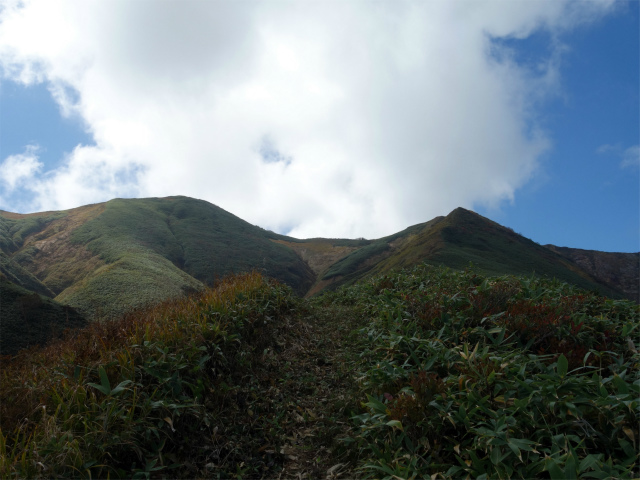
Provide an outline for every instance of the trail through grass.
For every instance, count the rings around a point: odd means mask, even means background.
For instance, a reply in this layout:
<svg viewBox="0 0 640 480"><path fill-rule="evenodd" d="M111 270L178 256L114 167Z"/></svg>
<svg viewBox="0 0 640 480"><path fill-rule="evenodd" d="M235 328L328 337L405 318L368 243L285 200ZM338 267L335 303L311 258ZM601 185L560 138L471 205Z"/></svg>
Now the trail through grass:
<svg viewBox="0 0 640 480"><path fill-rule="evenodd" d="M353 468L335 440L348 434L350 429L351 417L358 409L356 377L356 362L358 351L358 341L357 330L362 327L363 318L358 316L355 308L344 306L323 307L317 304L310 305L297 315L287 318L278 331L276 349L265 355L264 367L267 374L275 375L277 379L265 393L264 398L277 403L278 419L273 419L280 429L284 443L279 452L286 456L280 478L336 478L351 477Z"/></svg>
<svg viewBox="0 0 640 480"><path fill-rule="evenodd" d="M638 476L640 399L639 306L627 301L609 300L556 281L522 277L485 277L472 272L421 266L392 275L373 277L356 285L308 301L295 297L290 289L255 273L231 277L204 293L135 313L116 322L93 324L69 340L22 353L0 369L0 478L245 478L284 479L323 478L446 479L469 478L633 478Z"/></svg>

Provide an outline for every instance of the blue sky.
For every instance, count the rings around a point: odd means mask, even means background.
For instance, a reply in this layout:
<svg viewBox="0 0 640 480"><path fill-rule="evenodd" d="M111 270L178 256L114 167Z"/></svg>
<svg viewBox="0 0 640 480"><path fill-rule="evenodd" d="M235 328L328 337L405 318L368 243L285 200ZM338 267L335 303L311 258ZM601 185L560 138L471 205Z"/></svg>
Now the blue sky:
<svg viewBox="0 0 640 480"><path fill-rule="evenodd" d="M640 176L637 153L633 165L622 166L624 151L639 144L640 130L640 71L639 2L633 1L602 21L562 36L568 48L562 69L562 94L546 103L541 113L545 127L550 133L554 145L542 161L543 175L518 190L513 204L503 203L498 211L480 207L477 211L540 243L608 251L640 251ZM544 42L534 39L517 42L515 46L525 58L545 48Z"/></svg>
<svg viewBox="0 0 640 480"><path fill-rule="evenodd" d="M22 152L26 145L40 145L39 157L47 170L59 166L65 154L69 153L79 144L93 144L93 139L80 118L62 116L58 105L47 88L46 84L38 84L27 86L11 81L3 81L0 85L0 157L5 158L6 156Z"/></svg>
<svg viewBox="0 0 640 480"><path fill-rule="evenodd" d="M518 9L504 2L379 2L377 11L361 1L343 5L320 2L304 8L287 2L234 6L229 2L164 3L152 12L142 2L96 2L78 9L73 2L48 3L35 0L20 4L6 0L0 26L0 209L25 212L68 208L118 197L185 195L206 199L259 226L300 237L379 237L446 213L458 206L468 207L542 244L609 251L640 251L639 2L517 2Z"/></svg>

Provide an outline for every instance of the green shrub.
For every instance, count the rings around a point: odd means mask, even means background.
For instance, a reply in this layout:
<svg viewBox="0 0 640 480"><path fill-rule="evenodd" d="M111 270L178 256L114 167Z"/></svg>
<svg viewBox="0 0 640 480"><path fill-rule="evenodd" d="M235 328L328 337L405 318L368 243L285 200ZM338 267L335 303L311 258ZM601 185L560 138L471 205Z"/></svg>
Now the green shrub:
<svg viewBox="0 0 640 480"><path fill-rule="evenodd" d="M198 295L169 302L110 322L94 323L73 338L53 344L44 349L25 352L12 360L4 362L0 386L0 478L43 478L76 477L149 478L162 471L163 475L189 477L195 473L184 464L204 464L208 453L202 449L202 445L217 445L227 451L209 473L227 477L242 469L243 453L235 454L233 446L238 434L247 435L246 415L230 400L271 340L271 333L282 315L294 306L295 300L290 289L253 273L230 278Z"/></svg>
<svg viewBox="0 0 640 480"><path fill-rule="evenodd" d="M363 476L378 478L626 478L638 474L638 453L640 400L639 347L636 341L640 314L638 306L628 301L608 300L555 281L533 278L493 277L423 266L394 275L379 277L326 296L322 301L363 305L371 324L360 332L368 346L361 352L359 374L363 395L362 412L354 417L354 434L343 442L354 450Z"/></svg>

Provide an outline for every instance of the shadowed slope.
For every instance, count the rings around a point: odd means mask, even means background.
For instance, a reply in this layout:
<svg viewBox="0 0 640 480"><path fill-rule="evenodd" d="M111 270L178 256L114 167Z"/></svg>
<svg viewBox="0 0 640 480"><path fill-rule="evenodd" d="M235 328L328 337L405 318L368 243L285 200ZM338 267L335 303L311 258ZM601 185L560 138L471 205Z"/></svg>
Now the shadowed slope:
<svg viewBox="0 0 640 480"><path fill-rule="evenodd" d="M42 346L51 339L59 336L67 329L82 327L87 325L87 321L77 312L73 309L62 305L48 298L14 284L0 275L0 355L12 355L23 349L37 344Z"/></svg>
<svg viewBox="0 0 640 480"><path fill-rule="evenodd" d="M640 304L640 253L618 253L579 249L564 247L557 247L553 245L544 246L568 259L596 278L600 279L609 285L623 292L628 299Z"/></svg>

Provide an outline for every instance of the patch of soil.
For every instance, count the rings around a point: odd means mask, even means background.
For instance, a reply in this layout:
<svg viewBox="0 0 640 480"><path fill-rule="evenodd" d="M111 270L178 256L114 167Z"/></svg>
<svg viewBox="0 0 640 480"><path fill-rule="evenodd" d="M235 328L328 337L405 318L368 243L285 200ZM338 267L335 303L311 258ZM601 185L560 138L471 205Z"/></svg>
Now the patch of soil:
<svg viewBox="0 0 640 480"><path fill-rule="evenodd" d="M356 378L352 360L356 355L354 331L362 320L344 307L335 307L329 310L314 309L303 315L287 320L280 330L279 342L284 350L265 363L281 372L280 390L285 393L287 415L282 426L288 441L280 450L287 457L280 478L353 478L353 470L348 460L340 457L337 439L348 434L351 416L358 406L349 403L350 399L357 398Z"/></svg>
<svg viewBox="0 0 640 480"><path fill-rule="evenodd" d="M284 245L292 249L302 260L306 262L315 274L319 276L327 270L332 265L353 251L361 247L337 246L331 245L324 242L315 243L311 242L301 243L293 242L289 242L282 240L271 240Z"/></svg>
<svg viewBox="0 0 640 480"><path fill-rule="evenodd" d="M357 351L357 337L353 332L361 326L362 316L355 315L348 307L333 307L329 309L308 308L303 302L302 310L286 318L276 331L272 346L264 350L260 364L252 370L251 378L246 378L242 388L233 395L239 411L228 427L221 427L217 443L208 448L216 451L221 462L223 453L231 450L231 442L238 452L233 454L245 464L261 465L262 476L255 478L276 479L335 479L354 478L355 474L352 459L346 458L338 439L349 435L351 418L360 407L352 402L358 395L354 368ZM233 430L242 429L242 446L230 435Z"/></svg>
<svg viewBox="0 0 640 480"><path fill-rule="evenodd" d="M23 246L13 255L32 250L28 260L20 264L36 277L57 295L73 284L83 280L87 276L105 263L87 249L85 245L72 243L70 238L74 230L82 225L88 220L100 214L104 209L104 204L96 204L69 210L67 215L49 223L44 230L33 234L26 238Z"/></svg>

